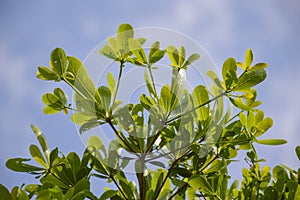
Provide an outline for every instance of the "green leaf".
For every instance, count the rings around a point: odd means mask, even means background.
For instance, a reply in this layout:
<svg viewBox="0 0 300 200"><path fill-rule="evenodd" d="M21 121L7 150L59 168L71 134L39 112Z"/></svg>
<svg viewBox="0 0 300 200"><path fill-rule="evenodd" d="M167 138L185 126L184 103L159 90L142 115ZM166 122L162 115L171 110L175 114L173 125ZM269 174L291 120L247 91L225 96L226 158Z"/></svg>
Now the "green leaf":
<svg viewBox="0 0 300 200"><path fill-rule="evenodd" d="M242 125L245 126L247 125L247 117L242 111L239 115L239 118Z"/></svg>
<svg viewBox="0 0 300 200"><path fill-rule="evenodd" d="M43 168L38 167L31 165L23 163L29 161L32 159L18 158L14 158L12 159L8 159L6 163L6 167L14 171L19 172L40 172L44 170Z"/></svg>
<svg viewBox="0 0 300 200"><path fill-rule="evenodd" d="M255 116L255 124L259 124L264 118L264 112L262 110L258 110Z"/></svg>
<svg viewBox="0 0 300 200"><path fill-rule="evenodd" d="M74 189L74 195L75 195L83 191L84 190L89 190L90 188L90 183L88 179L86 178L88 177L85 177L83 178L76 183L74 187L75 191ZM84 197L86 196L84 195L83 195Z"/></svg>
<svg viewBox="0 0 300 200"><path fill-rule="evenodd" d="M1 196L0 194L0 200L12 200L12 199L11 195L9 191L4 185L0 184L0 192Z"/></svg>
<svg viewBox="0 0 300 200"><path fill-rule="evenodd" d="M147 95L143 94L140 96L140 101L144 108L149 111L156 105L155 101L151 98L146 96Z"/></svg>
<svg viewBox="0 0 300 200"><path fill-rule="evenodd" d="M43 66L39 66L38 69L37 74L37 78L44 80L52 80L59 81L60 79L60 77L55 73L48 68Z"/></svg>
<svg viewBox="0 0 300 200"><path fill-rule="evenodd" d="M263 69L268 67L268 64L264 63L258 63L256 64L250 68L250 71L254 71Z"/></svg>
<svg viewBox="0 0 300 200"><path fill-rule="evenodd" d="M213 195L214 192L212 187L206 178L202 175L199 175L197 174L193 176L189 179L188 184L193 188L199 191L203 192L207 195Z"/></svg>
<svg viewBox="0 0 300 200"><path fill-rule="evenodd" d="M278 193L274 187L270 186L268 186L264 191L264 197L267 199L278 199L278 195L277 195Z"/></svg>
<svg viewBox="0 0 300 200"><path fill-rule="evenodd" d="M252 71L248 71L245 73L240 77L239 78L237 83L235 87L234 86L234 91L239 91L251 88L252 87L257 85L263 81L264 81L267 75L265 70L263 69L259 69L261 70Z"/></svg>
<svg viewBox="0 0 300 200"><path fill-rule="evenodd" d="M108 38L108 43L111 48L116 52L118 51L118 47L117 40L115 38L111 37Z"/></svg>
<svg viewBox="0 0 300 200"><path fill-rule="evenodd" d="M100 150L105 154L103 155L107 156L106 154L106 150L104 145L103 144L101 140L98 136L91 136L88 141L88 146L93 148L97 151Z"/></svg>
<svg viewBox="0 0 300 200"><path fill-rule="evenodd" d="M224 89L222 84L220 80L217 75L216 75L214 71L210 70L208 71L207 71L206 75L207 73L207 75L219 88Z"/></svg>
<svg viewBox="0 0 300 200"><path fill-rule="evenodd" d="M295 149L298 159L300 160L300 146L297 146Z"/></svg>
<svg viewBox="0 0 300 200"><path fill-rule="evenodd" d="M177 49L173 46L168 46L166 49L168 55L170 60L171 60L171 66L175 67L179 67L178 60L179 62L179 58Z"/></svg>
<svg viewBox="0 0 300 200"><path fill-rule="evenodd" d="M287 142L286 140L282 139L262 139L260 140L256 140L257 143L267 145L279 145L286 144Z"/></svg>
<svg viewBox="0 0 300 200"><path fill-rule="evenodd" d="M208 91L206 87L202 85L199 85L193 90L192 95L193 100L194 104L194 107L199 109L196 110L196 111L198 118L201 121L205 121L208 119L209 115L209 104L205 105L203 105L209 101L209 96Z"/></svg>
<svg viewBox="0 0 300 200"><path fill-rule="evenodd" d="M254 112L251 110L248 111L247 120L247 129L250 130L255 126L255 119Z"/></svg>
<svg viewBox="0 0 300 200"><path fill-rule="evenodd" d="M49 164L50 154L50 150L47 143L46 139L41 130L36 126L31 124L30 126L32 130L35 134L40 145L41 146L44 153L46 160L47 158L47 160Z"/></svg>
<svg viewBox="0 0 300 200"><path fill-rule="evenodd" d="M41 165L46 168L47 166L46 162L40 150L36 145L32 144L29 149L30 149L30 153L31 155L35 160L35 161Z"/></svg>
<svg viewBox="0 0 300 200"><path fill-rule="evenodd" d="M141 38L136 38L137 41L142 45L146 42L146 38L140 37Z"/></svg>
<svg viewBox="0 0 300 200"><path fill-rule="evenodd" d="M45 106L43 110L43 113L46 114L55 114L59 112L60 112L60 111L53 108L49 106Z"/></svg>
<svg viewBox="0 0 300 200"><path fill-rule="evenodd" d="M247 67L251 66L251 65L253 61L253 54L251 49L247 49L246 52L244 60L244 62Z"/></svg>
<svg viewBox="0 0 300 200"><path fill-rule="evenodd" d="M65 194L63 200L67 200L71 199L71 198L73 195L74 191L74 187L73 187L69 189L68 190Z"/></svg>
<svg viewBox="0 0 300 200"><path fill-rule="evenodd" d="M161 106L163 106L166 112L170 112L174 110L174 109L178 103L178 99L171 90L169 86L168 85L164 85L161 90L159 102Z"/></svg>
<svg viewBox="0 0 300 200"><path fill-rule="evenodd" d="M113 75L110 71L108 74L107 72L107 76L108 88L110 89L111 93L115 94L113 93L115 93L116 85L116 80L115 80Z"/></svg>
<svg viewBox="0 0 300 200"><path fill-rule="evenodd" d="M25 191L20 188L16 186L12 189L11 193L12 199L15 200L29 200L29 198Z"/></svg>
<svg viewBox="0 0 300 200"><path fill-rule="evenodd" d="M66 184L58 180L57 178L50 174L48 174L48 175L41 178L40 181L43 185L48 185L57 186L62 189L67 190L69 189L69 185Z"/></svg>
<svg viewBox="0 0 300 200"><path fill-rule="evenodd" d="M80 168L80 159L78 155L74 152L72 152L68 154L67 159L69 163L73 173L73 175L76 175Z"/></svg>
<svg viewBox="0 0 300 200"><path fill-rule="evenodd" d="M161 162L157 161L150 161L149 163L155 166L162 167L160 168L165 168L165 164Z"/></svg>
<svg viewBox="0 0 300 200"><path fill-rule="evenodd" d="M126 55L130 53L129 49L128 48L128 40L129 38L133 38L134 34L134 32L133 27L129 24L121 24L118 29L116 39L117 39L117 43L119 51L122 55L126 57Z"/></svg>
<svg viewBox="0 0 300 200"><path fill-rule="evenodd" d="M161 59L162 59L165 53L165 51L161 50L160 49L160 45L159 41L155 41L157 42L154 42L151 46L148 58L150 64L156 63L157 62Z"/></svg>
<svg viewBox="0 0 300 200"><path fill-rule="evenodd" d="M106 45L101 49L99 50L99 54L103 55L110 59L117 60L118 58L118 56L115 52L110 46Z"/></svg>
<svg viewBox="0 0 300 200"><path fill-rule="evenodd" d="M261 130L259 131L255 134L255 137L259 137L260 136L268 130L273 126L273 120L270 118L268 117L260 121L257 125L257 127Z"/></svg>
<svg viewBox="0 0 300 200"><path fill-rule="evenodd" d="M61 48L55 48L52 52L50 58L50 66L55 73L60 76L62 76L64 74L68 67L68 63L69 63L66 55L63 49Z"/></svg>
<svg viewBox="0 0 300 200"><path fill-rule="evenodd" d="M230 89L230 87L236 83L237 79L237 64L235 59L233 58L228 58L224 63L222 69L222 76L225 83L226 89Z"/></svg>
<svg viewBox="0 0 300 200"><path fill-rule="evenodd" d="M47 93L43 95L42 98L43 103L54 109L59 111L62 110L64 105L62 103L59 98L55 95L51 93Z"/></svg>
<svg viewBox="0 0 300 200"><path fill-rule="evenodd" d="M109 111L111 100L111 93L110 89L105 86L102 86L98 88L98 90L101 100L102 104L106 111Z"/></svg>
<svg viewBox="0 0 300 200"><path fill-rule="evenodd" d="M100 200L105 200L110 198L114 196L119 192L115 190L108 190L106 191L101 195Z"/></svg>
<svg viewBox="0 0 300 200"><path fill-rule="evenodd" d="M182 66L184 61L185 61L186 53L186 51L184 47L182 46L181 45L178 49L178 66L181 67Z"/></svg>
<svg viewBox="0 0 300 200"><path fill-rule="evenodd" d="M132 38L131 37L128 41L128 44L131 51L136 57L136 58L135 62L136 61L141 64L147 64L147 59L143 48L141 44L136 40Z"/></svg>
<svg viewBox="0 0 300 200"><path fill-rule="evenodd" d="M59 88L55 88L53 94L54 92L55 97L56 95L60 100L61 104L66 105L67 103L67 99L68 99L63 90Z"/></svg>
<svg viewBox="0 0 300 200"><path fill-rule="evenodd" d="M183 65L182 67L183 69L187 69L187 66L191 65L191 64L200 58L200 55L196 53L195 53L191 55L190 55Z"/></svg>
<svg viewBox="0 0 300 200"><path fill-rule="evenodd" d="M233 105L242 110L247 110L245 111L252 110L254 109L251 107L250 107L242 102L242 99L240 98L232 99L234 98L229 97L230 100Z"/></svg>
<svg viewBox="0 0 300 200"><path fill-rule="evenodd" d="M26 184L25 191L31 193L35 193L41 186L37 184L28 184L27 186Z"/></svg>
<svg viewBox="0 0 300 200"><path fill-rule="evenodd" d="M105 124L107 122L102 122L98 121L95 119L91 119L91 120L81 125L79 131L81 135L82 133L87 131L98 126Z"/></svg>
<svg viewBox="0 0 300 200"><path fill-rule="evenodd" d="M75 78L76 76L77 78L78 73L86 73L85 67L83 65L81 61L77 58L73 56L67 56L67 58L69 62L68 69L67 68L67 72L74 80Z"/></svg>
<svg viewBox="0 0 300 200"><path fill-rule="evenodd" d="M125 181L120 180L119 182L121 187L122 187L123 192L125 193L129 200L130 199L134 199L133 192L132 188L128 185L130 184L123 182Z"/></svg>

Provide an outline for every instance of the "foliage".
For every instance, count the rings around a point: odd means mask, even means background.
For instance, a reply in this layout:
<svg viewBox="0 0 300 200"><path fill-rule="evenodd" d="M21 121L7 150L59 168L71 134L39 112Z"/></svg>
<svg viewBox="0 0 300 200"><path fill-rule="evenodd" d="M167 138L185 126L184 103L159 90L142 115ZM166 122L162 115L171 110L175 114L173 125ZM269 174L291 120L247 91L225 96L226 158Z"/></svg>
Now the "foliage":
<svg viewBox="0 0 300 200"><path fill-rule="evenodd" d="M146 38L135 38L132 26L128 24L120 24L116 37L108 37L108 43L98 53L120 64L117 80L110 71L107 75L107 85L96 86L81 61L75 57L66 55L63 49L57 48L52 51L50 58L50 68L42 66L38 67L37 78L48 81L64 82L74 90L75 107L68 103L67 97L62 89L56 87L52 93L47 93L41 98L45 105L44 114L73 111L72 122L79 125L81 134L99 126L109 126L115 137L107 148L97 135L90 136L88 147L80 158L74 151L66 155L56 149L50 150L43 134L35 125L31 126L39 142L40 147L33 144L29 148L31 156L37 165L27 163L32 159L22 158L10 158L5 165L13 171L30 173L40 180L40 184L29 184L14 188L10 191L0 184L1 199L86 199L164 199L296 199L300 198L300 169L296 171L284 165L276 166L272 171L269 166L260 167L260 163L265 161L259 158L254 143L266 145L279 145L287 143L282 139L260 139L273 125L272 119L264 116L264 112L257 107L262 103L257 98L256 86L265 80L267 73L265 69L269 66L264 63L253 64L253 52L248 48L243 62L238 62L233 58L229 58L223 63L221 79L214 72L208 70L207 75L215 83L209 88L200 84L189 92L184 86L184 73L201 56L195 52L188 56L183 46L179 47L169 46L165 49L161 49L159 40L153 43L149 51L143 48ZM145 82L148 91L140 95L140 102L136 104L124 104L117 96L124 68L131 66L145 68ZM159 92L152 71L163 57L168 57L172 71L172 80L170 85L163 85ZM245 159L249 165L249 169L242 169L243 178L241 184L236 180L231 183L228 168L240 151L247 151ZM116 186L111 189L107 188L99 197L91 192L90 183L93 178L104 179ZM136 180L129 180L124 171L131 161L135 165ZM228 99L235 109L228 109L225 113L224 98ZM120 150L127 152L131 157L120 155ZM300 145L295 151L300 160ZM149 166L156 166L156 170L151 170Z"/></svg>

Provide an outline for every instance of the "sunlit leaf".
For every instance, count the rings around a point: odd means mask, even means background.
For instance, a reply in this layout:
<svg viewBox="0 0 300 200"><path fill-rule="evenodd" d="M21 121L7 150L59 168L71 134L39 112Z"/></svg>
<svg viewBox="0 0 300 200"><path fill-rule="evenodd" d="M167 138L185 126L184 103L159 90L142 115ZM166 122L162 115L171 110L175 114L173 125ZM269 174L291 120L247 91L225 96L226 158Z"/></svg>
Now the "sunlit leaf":
<svg viewBox="0 0 300 200"><path fill-rule="evenodd" d="M178 62L179 58L177 49L173 46L168 46L166 49L168 56L171 61L171 66L175 67L179 67Z"/></svg>
<svg viewBox="0 0 300 200"><path fill-rule="evenodd" d="M189 179L188 183L191 187L202 192L206 193L208 195L212 195L214 192L212 187L205 177L202 175L198 175L198 174L193 176Z"/></svg>
<svg viewBox="0 0 300 200"><path fill-rule="evenodd" d="M238 108L242 110L247 110L245 111L252 110L253 110L253 108L248 106L249 105L247 105L243 103L241 98L238 98L234 99L230 97L231 98L229 98L232 104Z"/></svg>
<svg viewBox="0 0 300 200"><path fill-rule="evenodd" d="M43 66L39 66L38 69L37 74L37 78L44 80L53 80L58 81L60 80L58 75L52 71L48 68Z"/></svg>
<svg viewBox="0 0 300 200"><path fill-rule="evenodd" d="M166 51L160 50L160 45L159 41L155 41L157 42L154 42L151 46L148 58L150 64L156 63L157 62L164 56L165 52Z"/></svg>
<svg viewBox="0 0 300 200"><path fill-rule="evenodd" d="M121 24L118 28L116 39L117 39L117 43L119 52L123 55L129 54L130 53L128 47L128 40L129 38L133 38L134 34L134 32L133 27L129 24Z"/></svg>
<svg viewBox="0 0 300 200"><path fill-rule="evenodd" d="M263 69L268 67L268 64L266 63L258 63L256 64L249 69L251 71L255 71Z"/></svg>
<svg viewBox="0 0 300 200"><path fill-rule="evenodd" d="M106 56L106 57L111 59L116 60L118 59L118 56L115 52L110 46L106 45L101 49L99 50L99 54Z"/></svg>
<svg viewBox="0 0 300 200"><path fill-rule="evenodd" d="M260 140L256 140L257 143L265 145L279 145L286 144L287 142L286 140L282 139L262 139Z"/></svg>
<svg viewBox="0 0 300 200"><path fill-rule="evenodd" d="M182 46L181 45L178 49L178 66L182 67L180 66L182 66L184 61L185 61L186 53L186 51L184 47Z"/></svg>
<svg viewBox="0 0 300 200"><path fill-rule="evenodd" d="M196 111L196 112L198 116L199 120L204 121L208 119L209 113L209 104L205 105L203 105L209 101L209 96L208 91L206 87L201 85L199 85L193 90L192 95L194 106L195 108L199 108Z"/></svg>
<svg viewBox="0 0 300 200"><path fill-rule="evenodd" d="M108 74L107 72L107 78L108 86L111 92L114 93L115 92L116 84L116 80L115 80L113 75L110 71Z"/></svg>
<svg viewBox="0 0 300 200"><path fill-rule="evenodd" d="M268 117L260 121L257 125L257 127L262 131L258 132L256 132L258 133L254 135L257 137L259 137L260 136L268 130L273 126L273 120L270 118Z"/></svg>
<svg viewBox="0 0 300 200"><path fill-rule="evenodd" d="M131 51L134 55L136 57L136 61L141 64L147 64L147 60L145 52L141 44L136 40L132 38L131 38L128 40L128 44Z"/></svg>
<svg viewBox="0 0 300 200"><path fill-rule="evenodd" d="M251 65L253 60L253 54L251 49L247 49L246 52L244 60L244 62L247 67Z"/></svg>
<svg viewBox="0 0 300 200"><path fill-rule="evenodd" d="M200 55L196 53L195 53L191 55L190 55L186 61L184 63L182 67L183 69L187 69L187 66L191 65L191 64L200 58Z"/></svg>
<svg viewBox="0 0 300 200"><path fill-rule="evenodd" d="M29 149L30 149L30 153L33 158L35 159L35 161L44 167L48 167L47 166L46 162L40 150L36 145L32 144Z"/></svg>
<svg viewBox="0 0 300 200"><path fill-rule="evenodd" d="M225 83L226 89L230 89L232 85L234 85L237 81L237 67L236 60L233 58L228 58L224 63L222 69L222 76Z"/></svg>

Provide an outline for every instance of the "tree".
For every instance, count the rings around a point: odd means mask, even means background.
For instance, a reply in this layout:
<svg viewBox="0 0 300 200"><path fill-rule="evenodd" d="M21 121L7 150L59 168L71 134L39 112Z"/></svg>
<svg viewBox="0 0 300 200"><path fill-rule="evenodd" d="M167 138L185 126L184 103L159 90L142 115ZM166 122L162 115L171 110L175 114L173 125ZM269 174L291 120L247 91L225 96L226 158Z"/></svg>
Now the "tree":
<svg viewBox="0 0 300 200"><path fill-rule="evenodd" d="M40 184L31 184L14 187L11 192L4 186L0 185L1 199L107 199L196 199L300 199L300 170L296 171L284 165L276 166L272 171L267 165L260 169L260 163L265 161L256 152L254 143L266 145L280 145L287 142L282 139L259 139L272 125L272 119L264 116L264 112L257 107L262 103L257 100L257 92L254 87L264 81L267 75L266 69L268 65L264 63L253 64L253 53L248 48L243 62L238 62L233 58L228 58L224 63L222 69L222 78L218 77L214 71L208 71L207 75L213 82L210 88L200 84L190 91L185 86L185 72L201 56L196 52L187 57L185 47L170 46L161 50L159 41L154 42L150 49L143 48L146 38L135 38L132 26L128 24L120 24L116 37L110 37L107 44L98 53L120 64L117 81L112 73L107 73L107 84L96 87L80 60L72 56L67 56L63 49L57 48L52 51L50 58L50 68L42 66L38 67L37 77L42 80L67 83L74 91L75 108L68 101L64 91L56 87L53 92L44 94L41 100L45 103L44 113L49 114L72 111L72 122L79 125L81 135L102 125L110 129L110 134L115 136L107 146L98 135L89 136L87 149L80 158L74 151L66 155L57 149L49 149L45 138L40 129L33 125L31 127L37 138L40 147L32 143L29 149L32 157L38 165L27 163L32 159L22 158L12 158L7 161L6 166L13 171L30 173L40 180ZM142 92L139 103L124 103L117 98L125 65L145 68L144 78L147 91ZM240 185L237 180L229 184L228 166L233 162L239 151L248 151L245 159L249 165L249 169L242 169L243 179ZM167 58L170 63L170 85L157 86L153 71L162 58ZM93 178L99 178L115 185L112 189L108 189L99 197L90 190L90 183ZM128 179L125 172L126 167L133 168L137 179ZM226 98L234 108L228 108L223 104ZM295 150L300 160L300 145Z"/></svg>

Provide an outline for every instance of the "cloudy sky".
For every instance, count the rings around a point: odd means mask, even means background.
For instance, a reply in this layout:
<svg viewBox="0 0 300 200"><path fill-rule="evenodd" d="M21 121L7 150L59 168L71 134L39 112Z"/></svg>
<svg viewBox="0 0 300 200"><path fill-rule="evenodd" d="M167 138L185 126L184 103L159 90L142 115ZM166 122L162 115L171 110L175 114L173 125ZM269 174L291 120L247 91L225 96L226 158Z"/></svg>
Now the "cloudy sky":
<svg viewBox="0 0 300 200"><path fill-rule="evenodd" d="M63 47L68 53L83 60L94 47L116 31L119 24L126 22L137 28L146 27L162 27L179 31L191 37L204 47L219 68L225 59L231 56L241 60L247 47L253 49L255 62L269 62L268 78L259 88L259 97L264 103L261 107L267 115L274 119L274 127L267 133L270 138L284 138L288 140L288 144L276 148L272 147L258 146L261 157L266 158L271 166L281 163L294 167L299 166L299 162L296 158L294 151L295 146L300 144L299 140L300 118L300 36L300 2L296 0L281 1L277 0L239 2L230 0L200 1L195 0L151 1L106 1L110 3L91 1L54 1L0 1L0 92L1 96L0 103L1 116L0 121L0 182L10 187L26 182L30 182L31 178L10 171L5 168L5 161L10 157L29 157L28 148L31 143L37 142L29 127L31 123L35 124L43 130L52 149L57 146L64 152L75 151L79 153L83 152L84 147L76 133L76 129L69 119L62 114L51 116L42 114L43 105L40 99L43 93L51 91L56 85L35 79L37 65L48 65L50 51L56 47Z"/></svg>

